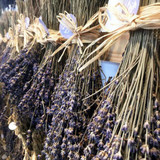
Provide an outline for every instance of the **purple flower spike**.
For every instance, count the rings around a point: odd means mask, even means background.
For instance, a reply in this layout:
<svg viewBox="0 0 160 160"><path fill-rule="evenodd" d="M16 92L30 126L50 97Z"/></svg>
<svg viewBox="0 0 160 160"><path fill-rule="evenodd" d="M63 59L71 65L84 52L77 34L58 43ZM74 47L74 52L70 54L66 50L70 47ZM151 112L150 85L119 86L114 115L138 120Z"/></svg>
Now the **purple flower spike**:
<svg viewBox="0 0 160 160"><path fill-rule="evenodd" d="M74 33L72 31L68 29L68 27L61 23L60 24L59 29L62 36L63 37L67 39L68 39L72 36L73 36ZM72 22L76 24L77 27L77 24L76 17L72 14L68 14L67 16ZM63 24L64 23L64 19L62 19Z"/></svg>
<svg viewBox="0 0 160 160"><path fill-rule="evenodd" d="M147 120L144 124L144 128L146 129L150 129L150 125L148 121Z"/></svg>
<svg viewBox="0 0 160 160"><path fill-rule="evenodd" d="M157 120L156 123L157 128L160 128L160 120Z"/></svg>
<svg viewBox="0 0 160 160"><path fill-rule="evenodd" d="M48 36L49 34L49 33L48 29L43 21L41 15L39 18L39 22L43 27L47 34Z"/></svg>
<svg viewBox="0 0 160 160"><path fill-rule="evenodd" d="M121 152L120 151L114 155L114 159L117 160L123 160Z"/></svg>
<svg viewBox="0 0 160 160"><path fill-rule="evenodd" d="M128 125L126 124L124 124L122 128L122 131L127 132L128 128Z"/></svg>
<svg viewBox="0 0 160 160"><path fill-rule="evenodd" d="M158 136L160 136L160 128L156 128L158 129L155 129L154 134Z"/></svg>
<svg viewBox="0 0 160 160"><path fill-rule="evenodd" d="M141 146L140 149L142 153L142 154L146 154L145 153L149 155L149 149L148 145L145 144Z"/></svg>
<svg viewBox="0 0 160 160"><path fill-rule="evenodd" d="M135 142L133 138L129 138L128 141L128 146L131 147L135 144Z"/></svg>
<svg viewBox="0 0 160 160"><path fill-rule="evenodd" d="M160 151L158 150L154 147L150 149L150 154L151 156L158 157L160 155Z"/></svg>

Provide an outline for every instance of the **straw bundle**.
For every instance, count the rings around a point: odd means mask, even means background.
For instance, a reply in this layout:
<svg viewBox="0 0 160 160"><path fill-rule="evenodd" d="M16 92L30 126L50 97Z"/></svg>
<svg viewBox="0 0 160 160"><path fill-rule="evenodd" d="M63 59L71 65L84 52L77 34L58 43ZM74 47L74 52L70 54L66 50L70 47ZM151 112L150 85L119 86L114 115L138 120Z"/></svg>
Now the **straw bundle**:
<svg viewBox="0 0 160 160"><path fill-rule="evenodd" d="M36 1L29 0L25 1L17 0L16 2L18 6L19 12L27 16L28 16L32 21L34 17L38 17L41 16L48 28L58 29L58 23L56 19L56 17L59 13L63 13L65 10L66 12L74 14L77 19L78 25L84 25L87 21L99 8L101 6L102 6L109 1L107 0L98 1L96 0L92 1L92 0L87 1L85 0L79 1L71 0L67 1L65 0L61 1L57 0L39 0L41 1L35 0Z"/></svg>
<svg viewBox="0 0 160 160"><path fill-rule="evenodd" d="M134 159L138 158L139 159L149 157L152 159L159 159L159 139L158 134L159 122L159 99L160 95L159 80L160 75L159 68L159 57L158 53L159 49L159 44L155 38L153 32L145 31L140 30L135 33L132 33L129 45L127 47L125 52L118 72L116 78L115 76L116 83L113 83L109 88L109 93L106 99L103 100L100 107L93 118L92 122L88 125L87 136L87 142L85 141L83 142L88 144L84 149L84 159L92 159ZM139 41L139 36L143 37L141 44ZM154 139L154 143L150 142Z"/></svg>
<svg viewBox="0 0 160 160"><path fill-rule="evenodd" d="M18 13L15 11L6 11L1 15L0 20L0 32L4 37L5 35L8 31L10 27L14 29L14 27L17 21L18 17Z"/></svg>

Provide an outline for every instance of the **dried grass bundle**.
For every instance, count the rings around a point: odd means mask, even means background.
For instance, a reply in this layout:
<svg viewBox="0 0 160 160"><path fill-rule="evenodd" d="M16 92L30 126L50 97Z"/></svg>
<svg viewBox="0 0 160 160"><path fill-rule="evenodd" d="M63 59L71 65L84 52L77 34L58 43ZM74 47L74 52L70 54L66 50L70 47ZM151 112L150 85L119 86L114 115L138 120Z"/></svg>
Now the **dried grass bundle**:
<svg viewBox="0 0 160 160"><path fill-rule="evenodd" d="M8 31L10 27L14 29L16 23L18 18L18 13L15 11L5 11L0 17L0 32L4 37L5 35Z"/></svg>
<svg viewBox="0 0 160 160"><path fill-rule="evenodd" d="M83 142L85 146L82 157L84 159L91 159L96 160L103 159L110 160L114 159L116 160L125 159L129 160L134 159L153 159L157 160L160 158L159 145L159 132L160 124L159 126L160 114L160 57L159 52L160 46L159 31L138 30L138 31L131 32L131 37L124 53L123 58L116 76L110 84L111 84L107 91L107 98L104 98L99 108L95 113L94 117L88 126L87 132L87 136L85 137ZM103 88L104 89L110 85L108 85Z"/></svg>
<svg viewBox="0 0 160 160"><path fill-rule="evenodd" d="M159 136L160 94L160 61L159 50L160 46L159 39L156 38L154 31L147 31L139 30L131 33L130 41L127 47L125 52L117 74L108 90L107 98L104 98L98 111L96 111L92 120L88 125L87 134L84 141L85 148L84 148L82 157L85 159L105 159L109 160L116 159L139 159L143 158L145 159L149 158L157 160L160 158L159 149Z"/></svg>
<svg viewBox="0 0 160 160"><path fill-rule="evenodd" d="M59 13L63 13L65 10L66 12L74 14L77 19L78 25L84 25L91 16L98 11L99 7L103 6L104 4L108 2L108 0L100 0L102 1L94 0L87 0L89 1L84 0L80 1L72 0L67 1L67 0L60 1L58 0L43 0L37 1L39 0L32 1L34 0L28 0L24 2L20 0L17 0L16 2L18 6L19 10L19 13L21 13L27 16L33 20L34 17L38 17L41 16L48 28L58 29L58 20L57 22L56 17Z"/></svg>

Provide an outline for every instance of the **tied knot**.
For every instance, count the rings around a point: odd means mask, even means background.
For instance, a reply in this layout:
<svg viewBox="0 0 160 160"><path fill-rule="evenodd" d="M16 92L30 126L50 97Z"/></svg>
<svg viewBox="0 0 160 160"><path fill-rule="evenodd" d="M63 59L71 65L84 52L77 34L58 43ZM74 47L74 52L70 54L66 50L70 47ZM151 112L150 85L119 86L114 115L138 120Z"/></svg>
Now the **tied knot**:
<svg viewBox="0 0 160 160"><path fill-rule="evenodd" d="M137 24L136 23L135 21L132 21L130 25L132 27L130 28L136 29Z"/></svg>
<svg viewBox="0 0 160 160"><path fill-rule="evenodd" d="M126 24L132 28L129 30L135 30L137 28L137 24L136 20L140 17L137 15L132 15L128 16L128 19Z"/></svg>
<svg viewBox="0 0 160 160"><path fill-rule="evenodd" d="M103 31L108 32L113 32L113 31L123 27L126 26L131 26L133 29L136 28L136 19L140 16L130 13L124 4L118 3L117 5L113 6L111 6L107 5L99 10L99 22L103 30ZM110 28L109 30L107 26L111 24L113 26L110 31ZM113 19L110 18L112 17ZM113 29L114 28L116 29Z"/></svg>
<svg viewBox="0 0 160 160"><path fill-rule="evenodd" d="M77 27L74 31L74 35L75 33L79 38L83 27L81 26Z"/></svg>
<svg viewBox="0 0 160 160"><path fill-rule="evenodd" d="M79 31L77 25L76 19L74 15L70 14L65 11L64 15L63 13L60 13L57 17L57 18L60 23L60 32L62 36L66 39L67 39L74 35L74 34L78 34Z"/></svg>

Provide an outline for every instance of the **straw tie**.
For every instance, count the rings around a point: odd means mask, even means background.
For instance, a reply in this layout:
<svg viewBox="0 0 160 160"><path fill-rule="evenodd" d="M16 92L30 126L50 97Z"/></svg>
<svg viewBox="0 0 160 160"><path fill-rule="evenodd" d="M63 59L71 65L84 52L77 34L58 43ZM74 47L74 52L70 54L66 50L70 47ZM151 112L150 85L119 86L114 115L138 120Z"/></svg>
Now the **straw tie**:
<svg viewBox="0 0 160 160"><path fill-rule="evenodd" d="M51 57L53 56L61 50L66 47L72 42L73 43L77 43L81 51L81 47L83 47L83 43L90 43L94 40L99 37L99 33L98 29L101 27L98 25L97 25L93 27L89 28L96 20L97 22L98 17L98 13L97 13L93 16L91 18L86 24L85 26L81 26L77 27L76 23L72 20L72 18L67 15L69 15L66 11L63 15L63 13L58 14L60 15L56 17L60 23L71 31L72 31L73 35L68 39L56 50L55 51L51 56ZM85 38L89 35L90 39Z"/></svg>
<svg viewBox="0 0 160 160"><path fill-rule="evenodd" d="M99 22L101 26L107 33L101 37L100 37L94 41L90 44L88 46L84 51L85 52L91 47L101 40L105 38L104 42L98 46L95 50L90 53L89 54L86 59L84 59L81 63L79 67L79 71L81 72L83 70L91 64L97 60L114 44L118 38L122 36L122 34L128 31L135 30L139 28L146 29L159 29L160 27L160 3L155 3L150 5L142 7L141 7L138 14L136 15L134 15L130 14L126 7L122 4L118 4L121 8L123 12L123 13L118 12L116 9L116 7L108 7L108 5L100 9L99 14ZM121 21L123 25L117 29L113 31L108 31L104 24L106 18L107 21L108 19L108 17L107 10L112 11L110 12L114 13L117 18L117 19L121 20ZM93 59L88 60L89 57L97 52L98 51L100 52L92 58Z"/></svg>

